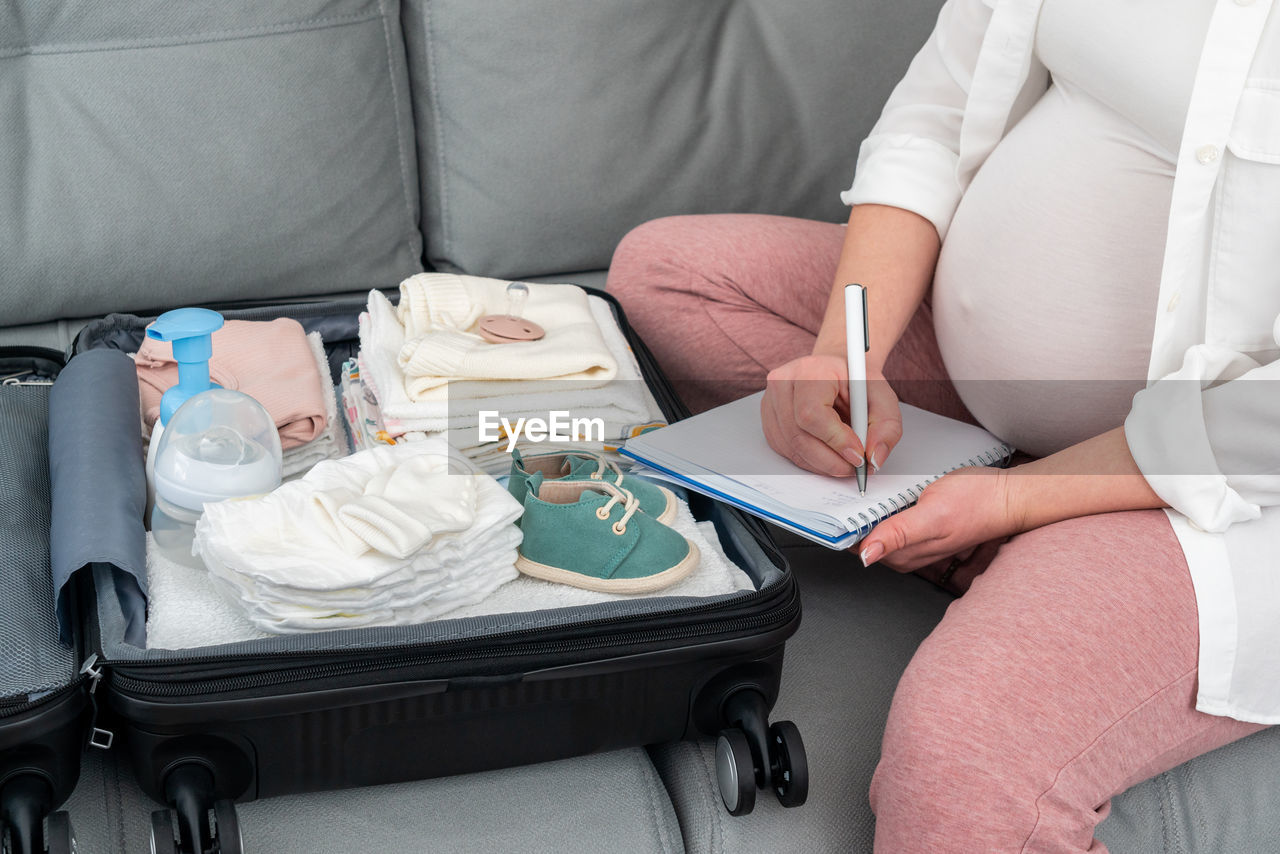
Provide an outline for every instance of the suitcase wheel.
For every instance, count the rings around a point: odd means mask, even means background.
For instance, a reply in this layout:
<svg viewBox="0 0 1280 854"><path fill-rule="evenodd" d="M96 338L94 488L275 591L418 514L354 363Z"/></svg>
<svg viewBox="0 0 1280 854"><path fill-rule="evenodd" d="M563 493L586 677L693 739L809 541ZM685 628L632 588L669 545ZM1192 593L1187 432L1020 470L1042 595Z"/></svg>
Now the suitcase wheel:
<svg viewBox="0 0 1280 854"><path fill-rule="evenodd" d="M50 814L48 818L47 849L48 854L75 854L77 850L74 833L69 814L65 811L58 811Z"/></svg>
<svg viewBox="0 0 1280 854"><path fill-rule="evenodd" d="M151 854L177 854L178 850L171 812L167 809L153 811L151 818L151 825L150 846Z"/></svg>
<svg viewBox="0 0 1280 854"><path fill-rule="evenodd" d="M743 730L728 727L719 734L715 750L717 783L722 800L730 815L738 816L750 813L754 809L756 789L755 771L750 744Z"/></svg>
<svg viewBox="0 0 1280 854"><path fill-rule="evenodd" d="M780 721L769 726L767 705L763 694L753 688L743 688L731 694L723 705L724 720L729 726L720 732L716 748L716 764L717 780L723 802L731 815L745 815L753 810L756 788L771 787L783 807L796 807L806 802L808 791L808 768L806 752L798 728L790 721Z"/></svg>
<svg viewBox="0 0 1280 854"><path fill-rule="evenodd" d="M174 810L164 809L152 812L151 854L242 854L244 848L235 805L231 800L213 800L214 787L212 774L206 766L193 762L179 765L165 776L165 793Z"/></svg>
<svg viewBox="0 0 1280 854"><path fill-rule="evenodd" d="M771 748L770 752L771 780L778 801L785 807L796 807L804 804L807 799L809 777L806 751L798 728L792 721L779 721L770 726Z"/></svg>
<svg viewBox="0 0 1280 854"><path fill-rule="evenodd" d="M238 820L238 815L234 803L228 799L215 802L213 811L215 835L218 854L243 854L244 849L242 835Z"/></svg>
<svg viewBox="0 0 1280 854"><path fill-rule="evenodd" d="M70 825L65 813L51 813L54 802L54 792L49 780L40 774L24 773L8 780L0 791L0 851L4 854L44 854L55 851L59 854L71 850ZM58 833L59 826L65 827L65 847L56 847L62 834ZM45 816L49 816L50 836L45 835ZM46 847L47 839L53 841Z"/></svg>

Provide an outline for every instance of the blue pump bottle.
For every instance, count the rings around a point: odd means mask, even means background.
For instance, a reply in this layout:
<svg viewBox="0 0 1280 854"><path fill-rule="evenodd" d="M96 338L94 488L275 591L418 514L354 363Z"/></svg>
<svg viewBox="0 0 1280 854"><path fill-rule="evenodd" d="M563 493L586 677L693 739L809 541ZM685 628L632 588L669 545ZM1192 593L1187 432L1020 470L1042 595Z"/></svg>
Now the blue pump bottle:
<svg viewBox="0 0 1280 854"><path fill-rule="evenodd" d="M146 469L148 514L155 501L155 460L163 430L172 416L186 399L217 386L210 379L209 360L212 354L211 335L225 324L222 315L213 310L200 308L182 308L169 311L159 316L145 331L148 338L172 343L173 356L178 365L179 382L164 393L161 402L159 419L153 427L148 450Z"/></svg>

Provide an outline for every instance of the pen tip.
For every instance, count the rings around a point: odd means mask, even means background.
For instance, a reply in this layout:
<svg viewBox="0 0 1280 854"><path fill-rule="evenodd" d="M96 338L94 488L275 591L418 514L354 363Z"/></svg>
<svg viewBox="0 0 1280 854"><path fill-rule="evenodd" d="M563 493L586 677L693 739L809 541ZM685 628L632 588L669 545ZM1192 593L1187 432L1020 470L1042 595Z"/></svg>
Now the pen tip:
<svg viewBox="0 0 1280 854"><path fill-rule="evenodd" d="M865 489L860 489L860 497L861 497L865 498Z"/></svg>

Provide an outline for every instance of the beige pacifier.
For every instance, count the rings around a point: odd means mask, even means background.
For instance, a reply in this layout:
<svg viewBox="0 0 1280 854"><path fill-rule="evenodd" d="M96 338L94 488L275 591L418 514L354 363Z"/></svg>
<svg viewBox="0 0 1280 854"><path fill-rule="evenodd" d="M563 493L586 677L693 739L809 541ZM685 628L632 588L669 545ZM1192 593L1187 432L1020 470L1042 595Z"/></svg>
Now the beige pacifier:
<svg viewBox="0 0 1280 854"><path fill-rule="evenodd" d="M478 333L488 342L501 344L535 341L545 337L545 330L538 324L523 317L523 310L529 295L529 287L523 283L513 282L507 286L507 302L506 313L501 315L485 315L478 320Z"/></svg>

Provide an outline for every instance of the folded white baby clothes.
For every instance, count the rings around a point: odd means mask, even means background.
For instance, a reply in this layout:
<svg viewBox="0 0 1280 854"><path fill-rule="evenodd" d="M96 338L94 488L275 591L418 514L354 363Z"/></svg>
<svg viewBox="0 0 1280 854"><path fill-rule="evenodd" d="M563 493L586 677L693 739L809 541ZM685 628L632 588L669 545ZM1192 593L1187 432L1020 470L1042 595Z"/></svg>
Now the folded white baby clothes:
<svg viewBox="0 0 1280 854"><path fill-rule="evenodd" d="M532 284L523 317L542 326L545 334L539 340L500 344L487 341L475 329L480 316L506 313L508 281L444 273L421 273L401 283L401 303L388 317L389 301L377 290L369 294L370 313L376 315L375 334L383 335L383 321L392 317L403 338L395 356L403 373L406 392L412 400L446 399L443 386L460 382L485 381L468 396L500 396L510 381L557 378L599 386L611 380L618 369L588 308L586 293L581 288Z"/></svg>
<svg viewBox="0 0 1280 854"><path fill-rule="evenodd" d="M663 422L661 412L644 382L638 365L608 303L597 297L587 297L588 308L618 369L613 380L602 386L574 381L523 382L497 397L468 397L479 383L453 383L447 389L447 399L414 401L408 397L396 360L396 324L386 318L391 309L384 297L381 304L371 297L368 312L360 317L361 349L359 359L359 375L362 383L375 397L384 428L392 437L415 432L470 429L474 436L461 442L456 435L450 443L462 448L480 444L474 434L481 409L496 410L509 419L528 416L547 417L550 409L569 410L575 418L600 418L604 423L606 439L623 439ZM497 384L484 384L483 391L497 391ZM579 288L560 285L552 287L581 292Z"/></svg>
<svg viewBox="0 0 1280 854"><path fill-rule="evenodd" d="M336 396L329 371L328 361L320 333L314 332L307 335L307 340L317 365L324 399L326 422L324 430L313 440L305 444L285 450L282 455L282 475L287 478L303 473L320 461L347 456L348 450L344 429L337 417Z"/></svg>
<svg viewBox="0 0 1280 854"><path fill-rule="evenodd" d="M522 508L498 483L449 451L442 436L420 442L368 449L341 460L321 462L303 477L263 497L209 504L196 528L195 548L215 581L241 604L249 620L273 633L419 621L484 597L515 576L514 564L521 533L513 524Z"/></svg>

